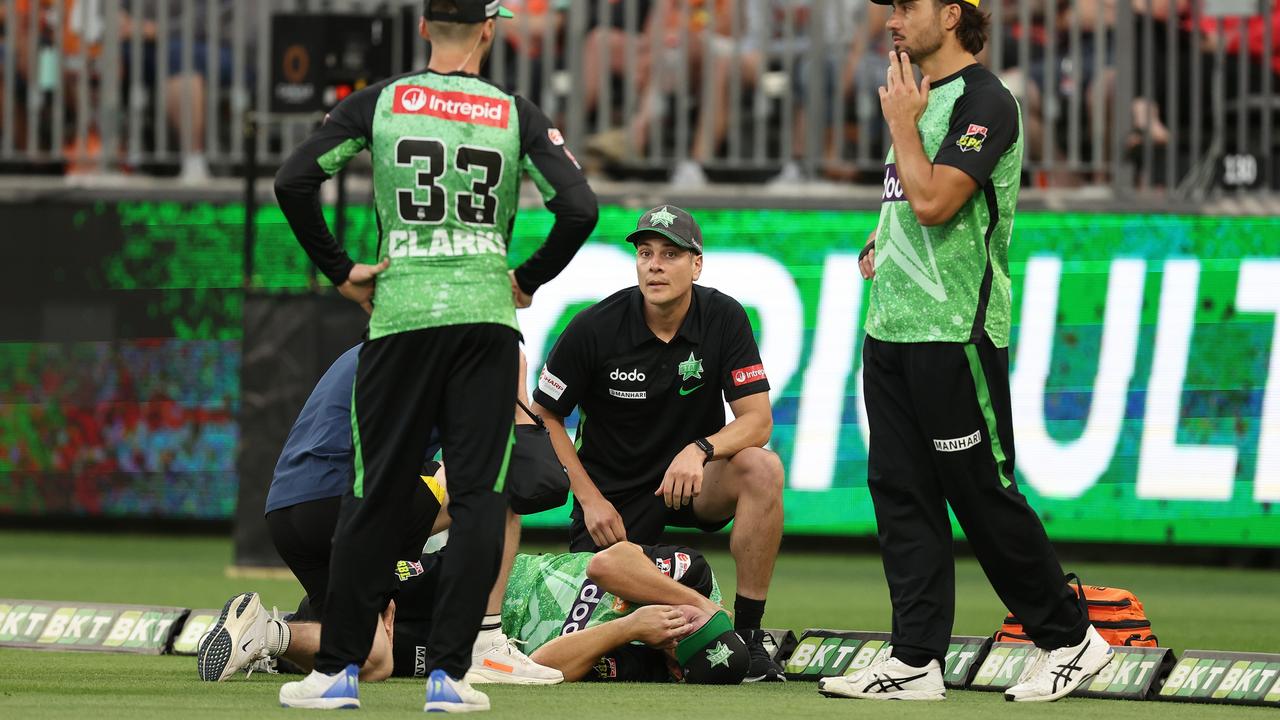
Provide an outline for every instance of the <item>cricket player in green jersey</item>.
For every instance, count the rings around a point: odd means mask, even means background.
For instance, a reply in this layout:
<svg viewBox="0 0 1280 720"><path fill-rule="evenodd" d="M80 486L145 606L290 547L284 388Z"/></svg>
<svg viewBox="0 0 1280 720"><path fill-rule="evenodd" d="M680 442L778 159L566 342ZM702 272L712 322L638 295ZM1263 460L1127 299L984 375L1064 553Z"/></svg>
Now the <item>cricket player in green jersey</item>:
<svg viewBox="0 0 1280 720"><path fill-rule="evenodd" d="M309 256L342 294L371 312L368 337L359 354L351 408L354 484L344 503L334 541L316 670L303 681L283 686L279 699L285 706L317 708L359 707L356 673L369 652L414 487L415 471L436 428L451 470L451 551L444 561L428 654L427 710L456 711L487 710L488 698L464 682L487 594L498 572L506 505L502 492L513 433L510 413L518 362L515 308L529 306L537 289L562 271L596 225L596 200L563 138L536 106L477 76L493 44L499 16L511 16L496 0L426 0L420 33L433 44L429 68L374 84L344 99L284 164L274 184L282 211ZM377 265L355 264L327 229L319 201L319 186L364 149L372 155L374 200L380 237ZM517 211L521 176L531 177L556 220L544 245L514 271L507 270L507 251Z"/></svg>
<svg viewBox="0 0 1280 720"><path fill-rule="evenodd" d="M863 276L872 281L863 354L865 400L870 428L868 483L875 507L884 567L893 606L892 656L850 676L822 680L819 692L832 696L883 699L944 700L942 667L954 619L954 574L949 504L1000 600L1027 626L1039 654L1005 698L1016 701L1048 701L1067 695L1113 657L1072 593L1040 520L1016 486L1008 375L1011 305L1008 254L1021 172L1023 144L1019 105L997 77L975 61L987 38L990 21L977 0L872 0L894 7L886 26L894 42L885 86L879 90L883 114L893 142L887 158L880 220L860 264ZM924 75L917 84L912 65Z"/></svg>
<svg viewBox="0 0 1280 720"><path fill-rule="evenodd" d="M723 597L708 561L696 549L674 545L639 545L622 541L598 553L516 554L501 600L501 627L541 665L562 674L564 681L667 682L680 679L694 684L736 684L742 682L750 666L750 653L720 605ZM447 545L441 550L421 555L417 560L396 562L394 603L378 630L382 646L390 648L391 666L386 672L393 677L425 677L428 672L425 659L434 621L432 612L443 561L450 551ZM268 649L266 656L282 658L281 669L296 672L292 665L311 667L315 647L305 642L293 647ZM503 673L508 659L496 654L478 658L474 673ZM297 615L283 619L291 626L301 627Z"/></svg>

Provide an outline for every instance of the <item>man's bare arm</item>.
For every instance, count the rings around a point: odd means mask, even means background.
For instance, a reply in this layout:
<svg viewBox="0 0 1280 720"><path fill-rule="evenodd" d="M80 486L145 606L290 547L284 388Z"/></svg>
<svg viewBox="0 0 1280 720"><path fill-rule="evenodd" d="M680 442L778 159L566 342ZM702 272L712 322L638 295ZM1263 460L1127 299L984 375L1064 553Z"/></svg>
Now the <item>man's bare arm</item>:
<svg viewBox="0 0 1280 720"><path fill-rule="evenodd" d="M714 447L713 459L729 458L748 447L763 447L769 440L772 430L772 414L767 392L760 392L729 402L736 418L718 432L706 438ZM666 506L674 509L690 504L694 498L700 495L706 458L705 452L692 442L677 454L668 467L661 482L653 495L663 497Z"/></svg>
<svg viewBox="0 0 1280 720"><path fill-rule="evenodd" d="M555 638L535 651L530 657L535 663L560 670L567 682L582 680L600 658L616 648L634 641L640 641L652 647L666 647L672 645L694 629L682 610L666 605L653 605L641 608L627 616Z"/></svg>
<svg viewBox="0 0 1280 720"><path fill-rule="evenodd" d="M715 447L715 459L731 457L747 447L763 447L770 439L773 427L771 407L768 392L759 392L754 394L731 401L729 404L735 418L720 431L706 439Z"/></svg>
<svg viewBox="0 0 1280 720"><path fill-rule="evenodd" d="M719 606L690 587L684 585L669 577L657 568L638 545L628 542L622 542L596 554L587 566L587 577L595 582L602 589L628 602L646 605L656 604L689 605L704 609L710 614L720 610Z"/></svg>

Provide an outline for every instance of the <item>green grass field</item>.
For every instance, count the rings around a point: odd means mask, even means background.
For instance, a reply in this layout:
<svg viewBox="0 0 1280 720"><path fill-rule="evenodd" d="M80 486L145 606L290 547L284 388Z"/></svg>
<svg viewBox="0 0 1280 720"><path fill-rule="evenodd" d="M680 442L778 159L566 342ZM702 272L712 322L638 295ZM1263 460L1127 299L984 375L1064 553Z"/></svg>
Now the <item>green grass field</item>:
<svg viewBox="0 0 1280 720"><path fill-rule="evenodd" d="M723 718L926 717L954 719L1010 717L1195 718L1276 718L1274 709L1077 699L1029 708L1003 702L998 694L950 691L948 703L884 704L821 698L812 682L725 688L654 685L565 685L547 688L489 687L495 710L486 717L615 720L683 715L709 720ZM0 532L0 597L220 607L227 597L248 588L261 592L265 603L291 609L301 591L293 581L230 579L224 571L232 555L229 539ZM194 658L77 653L0 649L0 718L184 718L299 715L276 705L276 693L285 676L259 675L216 685L197 681ZM1189 648L1268 652L1280 652L1280 573L1224 569L1066 563L1088 582L1128 587L1143 600L1163 645L1182 651ZM887 592L877 556L789 554L783 549L764 622L771 627L887 630L890 618ZM998 627L1004 612L975 562L963 559L958 565L956 634L988 635ZM361 688L363 715L402 715L422 708L422 682L395 680ZM732 597L732 561L723 553L709 555L728 597Z"/></svg>

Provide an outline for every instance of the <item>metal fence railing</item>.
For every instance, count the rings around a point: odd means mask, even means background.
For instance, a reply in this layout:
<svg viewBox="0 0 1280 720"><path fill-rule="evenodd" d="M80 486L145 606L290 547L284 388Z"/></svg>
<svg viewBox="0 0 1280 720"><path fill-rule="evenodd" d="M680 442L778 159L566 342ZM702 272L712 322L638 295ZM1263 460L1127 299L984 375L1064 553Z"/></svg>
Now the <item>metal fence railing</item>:
<svg viewBox="0 0 1280 720"><path fill-rule="evenodd" d="M614 172L652 179L757 181L818 179L878 181L887 143L877 98L890 47L883 25L891 9L861 0L509 0L517 20L504 21L489 63L490 76L537 101L563 128L567 137ZM1140 191L1195 198L1215 187L1276 188L1280 0L982 0L993 21L990 42L980 59L1003 77L1023 105L1027 182L1041 187L1107 186L1119 195ZM392 72L424 66L428 49L415 33L421 3L413 0L0 0L0 172L200 173L232 174L243 164L245 119L257 113L256 160L268 166L280 160L318 118L270 117L270 17L281 12L352 12L385 15L392 25Z"/></svg>

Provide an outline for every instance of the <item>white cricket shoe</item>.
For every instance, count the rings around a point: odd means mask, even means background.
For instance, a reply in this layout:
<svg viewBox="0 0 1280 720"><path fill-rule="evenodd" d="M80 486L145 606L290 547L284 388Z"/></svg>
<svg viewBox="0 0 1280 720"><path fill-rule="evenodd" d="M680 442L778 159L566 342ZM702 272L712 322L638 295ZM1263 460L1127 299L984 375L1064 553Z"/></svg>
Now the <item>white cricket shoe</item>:
<svg viewBox="0 0 1280 720"><path fill-rule="evenodd" d="M1056 700L1069 694L1109 663L1114 655L1112 648L1100 635L1093 626L1089 626L1086 636L1079 644L1042 652L1024 672L1018 684L1007 689L1004 694L1006 700L1022 702L1044 702Z"/></svg>
<svg viewBox="0 0 1280 720"><path fill-rule="evenodd" d="M562 671L537 664L527 656L503 633L497 632L489 639L478 637L473 649L472 664L464 679L469 683L494 683L524 685L550 685L564 682Z"/></svg>
<svg viewBox="0 0 1280 720"><path fill-rule="evenodd" d="M314 670L302 680L284 684L279 691L279 701L282 707L313 709L349 709L361 707L358 695L358 678L359 668L354 664L350 664L342 671L331 676Z"/></svg>
<svg viewBox="0 0 1280 720"><path fill-rule="evenodd" d="M883 700L945 700L946 696L941 667L937 660L932 660L924 667L913 667L891 656L846 676L824 678L820 680L818 690L823 696Z"/></svg>
<svg viewBox="0 0 1280 720"><path fill-rule="evenodd" d="M471 687L466 680L454 680L444 670L437 669L430 674L427 681L424 712L465 712L486 711L490 709L489 698L483 693Z"/></svg>
<svg viewBox="0 0 1280 720"><path fill-rule="evenodd" d="M243 593L228 600L214 626L202 639L197 652L197 667L200 678L206 681L221 681L230 677L260 658L266 657L266 636L268 616L257 593Z"/></svg>

